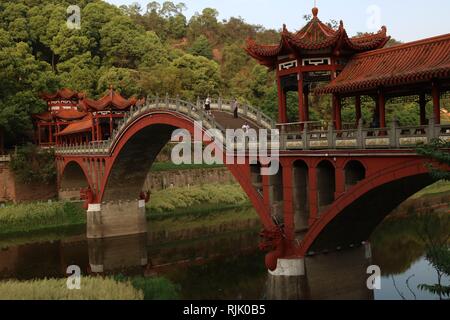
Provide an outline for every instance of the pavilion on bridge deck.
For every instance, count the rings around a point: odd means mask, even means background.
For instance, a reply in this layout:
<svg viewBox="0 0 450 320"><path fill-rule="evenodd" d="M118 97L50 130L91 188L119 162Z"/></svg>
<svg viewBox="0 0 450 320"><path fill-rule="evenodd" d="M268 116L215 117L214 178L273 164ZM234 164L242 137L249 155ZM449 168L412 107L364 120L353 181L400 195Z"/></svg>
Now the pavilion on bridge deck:
<svg viewBox="0 0 450 320"><path fill-rule="evenodd" d="M48 111L33 116L36 128L36 143L41 146L46 147L58 145L81 144L97 141L107 140L112 134L113 130L117 127L119 122L132 107L137 105L141 105L144 101L135 98L127 99L123 97L111 87L107 95L98 100L89 99L84 94L68 89L62 89L53 94L41 93L41 98L47 101Z"/></svg>
<svg viewBox="0 0 450 320"><path fill-rule="evenodd" d="M283 130L302 130L306 125L313 127L310 118L310 94L332 94L331 116L332 126L336 131L344 129L341 114L344 100L354 99L356 122L351 126L356 128L362 118L361 105L361 96L367 96L374 100L373 122L369 125L374 128L386 128L386 104L389 99L400 97L406 101L407 97L415 96L412 101L417 101L420 107L420 125L427 125L426 107L428 100L433 102L433 117L436 124L440 124L441 97L449 89L450 67L450 34L387 48L384 48L390 39L385 26L378 32L349 38L342 21L336 29L320 21L317 8L313 8L312 20L296 33L291 33L283 26L280 43L273 45L260 45L251 39L247 39L246 52L263 65L276 72L278 87L279 124ZM287 116L287 93L291 91L298 92L298 122L294 122Z"/></svg>

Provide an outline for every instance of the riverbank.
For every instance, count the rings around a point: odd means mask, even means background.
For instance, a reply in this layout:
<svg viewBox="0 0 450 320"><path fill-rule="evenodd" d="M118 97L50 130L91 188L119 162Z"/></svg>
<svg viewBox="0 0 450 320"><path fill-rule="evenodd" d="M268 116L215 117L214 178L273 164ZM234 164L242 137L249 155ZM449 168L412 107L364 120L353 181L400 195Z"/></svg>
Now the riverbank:
<svg viewBox="0 0 450 320"><path fill-rule="evenodd" d="M257 220L257 215L253 212L244 192L238 185L206 185L188 188L173 188L152 193L151 202L147 208L147 217L150 229L169 235L174 234L178 239L181 230L188 226L192 229L192 234L198 234L207 229L212 231L221 229L220 225L224 222L226 230L238 226L255 225L256 222L247 220ZM0 209L0 247L39 241L49 241L72 235L84 234L86 226L86 215L81 203L54 202L10 205ZM233 213L233 209L249 207L248 214L241 216Z"/></svg>

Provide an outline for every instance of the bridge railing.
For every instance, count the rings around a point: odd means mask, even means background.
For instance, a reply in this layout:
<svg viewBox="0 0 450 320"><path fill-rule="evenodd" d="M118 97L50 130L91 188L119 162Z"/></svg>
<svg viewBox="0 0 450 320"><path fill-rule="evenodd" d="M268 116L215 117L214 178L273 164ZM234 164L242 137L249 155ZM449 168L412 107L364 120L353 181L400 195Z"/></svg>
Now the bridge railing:
<svg viewBox="0 0 450 320"><path fill-rule="evenodd" d="M83 154L90 154L94 155L101 154L106 154L110 152L112 147L119 137L130 124L139 118L150 112L160 110L175 111L185 115L192 120L202 122L203 130L216 129L225 132L225 129L218 123L200 107L178 98L174 99L167 96L161 100L159 97L148 97L145 104L136 107L132 107L129 112L127 112L122 120L118 123L118 127L114 130L109 140L105 141L94 141L87 144L57 146L55 150L57 154L66 154L70 155Z"/></svg>
<svg viewBox="0 0 450 320"><path fill-rule="evenodd" d="M258 127L262 128L269 129L275 128L275 121L262 112L259 108L254 107L247 104L242 104L238 103L238 115L244 119L251 121L258 125ZM233 113L235 101L228 99L224 99L220 97L216 99L211 99L211 109L214 110L223 111ZM199 102L196 104L200 104Z"/></svg>
<svg viewBox="0 0 450 320"><path fill-rule="evenodd" d="M394 121L390 128L364 128L360 125L358 129L344 130L335 130L331 127L327 130L309 130L306 125L303 131L292 132L280 132L280 140L281 150L347 149L390 149L413 148L419 145L429 143L435 139L450 141L450 124L442 125L434 124L423 126L398 127Z"/></svg>

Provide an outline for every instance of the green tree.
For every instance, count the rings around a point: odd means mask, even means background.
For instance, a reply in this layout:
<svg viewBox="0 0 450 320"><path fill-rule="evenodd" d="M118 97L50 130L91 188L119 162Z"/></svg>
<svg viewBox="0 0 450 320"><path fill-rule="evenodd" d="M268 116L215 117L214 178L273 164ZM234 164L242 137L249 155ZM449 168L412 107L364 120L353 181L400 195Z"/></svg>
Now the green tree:
<svg viewBox="0 0 450 320"><path fill-rule="evenodd" d="M143 93L141 88L139 85L140 79L140 75L138 71L132 69L122 68L118 68L112 67L112 68L105 70L100 77L98 83L98 92L102 94L106 92L112 84L114 89L121 93L125 97L139 96Z"/></svg>
<svg viewBox="0 0 450 320"><path fill-rule="evenodd" d="M212 53L212 49L210 44L206 36L202 35L199 37L194 41L189 49L189 53L196 56L202 56L209 59L212 59L213 54Z"/></svg>

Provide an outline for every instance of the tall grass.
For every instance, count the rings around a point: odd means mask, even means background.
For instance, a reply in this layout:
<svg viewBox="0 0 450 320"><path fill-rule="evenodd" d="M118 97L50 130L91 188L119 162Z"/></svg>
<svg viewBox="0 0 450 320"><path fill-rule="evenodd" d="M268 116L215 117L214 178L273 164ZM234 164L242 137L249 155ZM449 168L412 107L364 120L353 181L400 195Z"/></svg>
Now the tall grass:
<svg viewBox="0 0 450 320"><path fill-rule="evenodd" d="M134 288L130 282L119 282L112 279L96 277L81 277L81 290L68 290L66 283L67 279L56 279L25 281L12 281L0 282L0 300L142 300L144 296L143 292Z"/></svg>
<svg viewBox="0 0 450 320"><path fill-rule="evenodd" d="M18 232L23 232L44 229L51 227L70 225L81 224L85 223L86 219L83 209L79 205L70 203L60 202L56 202L52 203L36 203L12 205L0 209L0 234L6 234Z"/></svg>
<svg viewBox="0 0 450 320"><path fill-rule="evenodd" d="M180 288L169 280L165 278L160 277L152 278L148 278L140 276L137 276L129 278L125 276L121 275L116 275L115 279L122 282L128 282L132 284L134 288L142 291L144 295L144 300L175 300L180 298L179 294Z"/></svg>
<svg viewBox="0 0 450 320"><path fill-rule="evenodd" d="M151 213L169 213L177 210L205 206L237 205L248 203L248 198L244 191L237 185L230 185L210 184L208 185L191 187L175 188L159 191L153 194L147 208Z"/></svg>

